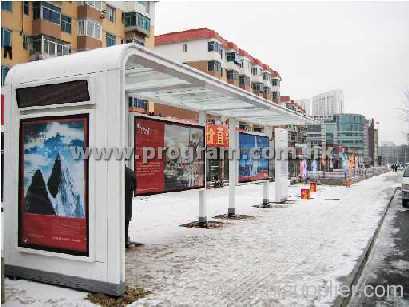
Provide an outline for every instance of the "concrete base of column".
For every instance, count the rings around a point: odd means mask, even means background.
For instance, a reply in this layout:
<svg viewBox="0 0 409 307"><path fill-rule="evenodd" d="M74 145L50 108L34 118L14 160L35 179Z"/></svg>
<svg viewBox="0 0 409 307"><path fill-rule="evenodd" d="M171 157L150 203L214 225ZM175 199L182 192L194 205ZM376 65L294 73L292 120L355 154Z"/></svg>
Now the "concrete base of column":
<svg viewBox="0 0 409 307"><path fill-rule="evenodd" d="M199 217L198 222L199 222L199 226L206 226L207 224L207 217L205 216L203 217Z"/></svg>

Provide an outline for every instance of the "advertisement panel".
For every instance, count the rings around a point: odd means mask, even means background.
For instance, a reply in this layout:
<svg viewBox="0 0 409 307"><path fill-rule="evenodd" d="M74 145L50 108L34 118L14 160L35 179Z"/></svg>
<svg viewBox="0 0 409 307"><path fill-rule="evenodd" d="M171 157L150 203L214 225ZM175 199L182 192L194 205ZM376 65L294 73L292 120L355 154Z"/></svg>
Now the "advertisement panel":
<svg viewBox="0 0 409 307"><path fill-rule="evenodd" d="M251 181L268 179L269 161L265 158L263 159L261 154L264 148L269 148L269 140L267 136L254 135L242 132L239 132L239 148L240 152L239 169L239 182L247 182Z"/></svg>
<svg viewBox="0 0 409 307"><path fill-rule="evenodd" d="M143 195L175 191L179 191L197 188L203 188L205 175L204 162L204 153L200 155L199 149L204 147L204 127L154 119L143 117L135 117L134 125L135 129L134 133L135 137L135 157L136 195ZM155 150L155 155L151 158L144 161L143 157L148 147Z"/></svg>
<svg viewBox="0 0 409 307"><path fill-rule="evenodd" d="M288 131L283 128L274 128L275 142L275 200L277 202L282 202L287 200L288 196L288 180L289 176L288 163ZM303 160L303 164L300 166L301 176L307 177L307 164L305 160Z"/></svg>
<svg viewBox="0 0 409 307"><path fill-rule="evenodd" d="M88 147L88 114L59 117L46 117L20 120L20 143L19 200L19 246L64 253L88 256L88 159L73 159L71 147Z"/></svg>

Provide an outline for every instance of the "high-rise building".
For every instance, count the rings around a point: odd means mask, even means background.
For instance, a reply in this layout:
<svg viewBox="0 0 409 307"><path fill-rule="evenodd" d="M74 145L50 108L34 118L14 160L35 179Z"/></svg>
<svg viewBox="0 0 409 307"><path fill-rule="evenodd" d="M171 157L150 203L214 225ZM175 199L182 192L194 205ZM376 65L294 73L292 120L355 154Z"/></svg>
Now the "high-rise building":
<svg viewBox="0 0 409 307"><path fill-rule="evenodd" d="M329 118L336 114L340 114L344 112L344 98L342 90L333 90L317 95L312 98L311 112L311 116L312 116L318 119L322 119Z"/></svg>
<svg viewBox="0 0 409 307"><path fill-rule="evenodd" d="M1 55L2 59L1 72L1 81L3 85L6 74L13 65L30 61L69 54L73 52L131 42L136 42L144 45L149 48L153 47L154 39L155 2L145 1L130 1L126 2L104 1L26 1L1 1Z"/></svg>

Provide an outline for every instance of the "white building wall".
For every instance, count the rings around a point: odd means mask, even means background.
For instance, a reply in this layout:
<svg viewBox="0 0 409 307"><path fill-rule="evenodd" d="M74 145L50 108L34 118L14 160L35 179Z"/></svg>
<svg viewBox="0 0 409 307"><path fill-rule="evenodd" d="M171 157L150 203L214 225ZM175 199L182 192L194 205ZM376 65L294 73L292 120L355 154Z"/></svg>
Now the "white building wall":
<svg viewBox="0 0 409 307"><path fill-rule="evenodd" d="M203 40L195 40L177 43L167 44L155 46L154 51L160 55L181 63L185 62L198 61L205 61L216 60L224 63L224 59L222 60L218 52L208 52L208 43L210 40L201 39ZM186 43L187 50L185 53L183 47Z"/></svg>
<svg viewBox="0 0 409 307"><path fill-rule="evenodd" d="M251 78L252 77L251 70L252 65L250 61L247 57L242 57L243 65L243 66L240 71L240 73L245 75Z"/></svg>

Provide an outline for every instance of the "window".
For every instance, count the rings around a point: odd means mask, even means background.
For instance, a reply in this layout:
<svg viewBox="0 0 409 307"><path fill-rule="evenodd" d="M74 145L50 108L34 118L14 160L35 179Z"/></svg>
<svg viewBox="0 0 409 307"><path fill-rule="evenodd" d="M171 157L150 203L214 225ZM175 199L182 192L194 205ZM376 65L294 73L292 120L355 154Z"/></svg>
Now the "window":
<svg viewBox="0 0 409 307"><path fill-rule="evenodd" d="M274 91L273 93L272 91L272 98L274 101L278 99L278 92Z"/></svg>
<svg viewBox="0 0 409 307"><path fill-rule="evenodd" d="M5 65L1 65L1 86L5 85L4 84L5 79L7 74L10 69L9 67Z"/></svg>
<svg viewBox="0 0 409 307"><path fill-rule="evenodd" d="M1 46L2 48L11 46L11 30L5 28L1 28Z"/></svg>
<svg viewBox="0 0 409 307"><path fill-rule="evenodd" d="M227 52L226 54L226 58L228 62L234 62L236 59L236 53L234 52Z"/></svg>
<svg viewBox="0 0 409 307"><path fill-rule="evenodd" d="M1 1L1 9L3 10L10 11L11 13L12 9L12 1Z"/></svg>
<svg viewBox="0 0 409 307"><path fill-rule="evenodd" d="M61 9L58 7L51 4L47 2L34 2L32 3L33 9L33 19L43 19L60 25L61 23Z"/></svg>
<svg viewBox="0 0 409 307"><path fill-rule="evenodd" d="M106 18L110 21L114 23L115 21L116 9L108 5L106 5Z"/></svg>
<svg viewBox="0 0 409 307"><path fill-rule="evenodd" d="M267 81L268 79L269 81L269 77L268 73L263 73L263 80Z"/></svg>
<svg viewBox="0 0 409 307"><path fill-rule="evenodd" d="M272 79L272 86L278 86L278 79Z"/></svg>
<svg viewBox="0 0 409 307"><path fill-rule="evenodd" d="M81 36L87 36L92 37L99 40L101 39L101 25L98 23L94 21L90 20L79 20L78 23L78 35Z"/></svg>
<svg viewBox="0 0 409 307"><path fill-rule="evenodd" d="M220 50L220 44L218 42L214 41L210 41L209 43L208 41L208 52L219 52Z"/></svg>
<svg viewBox="0 0 409 307"><path fill-rule="evenodd" d="M258 71L257 67L252 67L251 71L253 76L257 76L258 75Z"/></svg>
<svg viewBox="0 0 409 307"><path fill-rule="evenodd" d="M137 97L128 97L128 104L130 108L136 108L143 109L146 111L147 111L148 101L143 99L141 99Z"/></svg>
<svg viewBox="0 0 409 307"><path fill-rule="evenodd" d="M245 76L239 76L239 86L241 87L245 85Z"/></svg>
<svg viewBox="0 0 409 307"><path fill-rule="evenodd" d="M116 36L110 33L106 32L106 45L107 47L111 46L116 45Z"/></svg>
<svg viewBox="0 0 409 307"><path fill-rule="evenodd" d="M29 15L29 1L24 1L23 4L23 11L25 15Z"/></svg>
<svg viewBox="0 0 409 307"><path fill-rule="evenodd" d="M101 11L102 9L102 1L85 1L84 3L89 6L94 7L96 10Z"/></svg>
<svg viewBox="0 0 409 307"><path fill-rule="evenodd" d="M253 91L258 92L262 92L262 84L257 82L258 83L252 83L252 87Z"/></svg>
<svg viewBox="0 0 409 307"><path fill-rule="evenodd" d="M221 66L220 62L216 61L209 61L208 64L208 71L221 71Z"/></svg>
<svg viewBox="0 0 409 307"><path fill-rule="evenodd" d="M61 30L62 32L71 33L71 17L63 15L61 15Z"/></svg>
<svg viewBox="0 0 409 307"><path fill-rule="evenodd" d="M238 73L236 71L232 70L227 70L227 80L238 80Z"/></svg>
<svg viewBox="0 0 409 307"><path fill-rule="evenodd" d="M183 44L183 52L187 52L187 44Z"/></svg>
<svg viewBox="0 0 409 307"><path fill-rule="evenodd" d="M24 34L23 37L23 48L27 50L28 48L29 50L29 44L30 40L28 36Z"/></svg>

